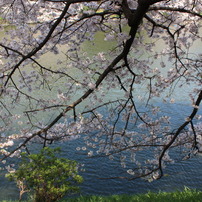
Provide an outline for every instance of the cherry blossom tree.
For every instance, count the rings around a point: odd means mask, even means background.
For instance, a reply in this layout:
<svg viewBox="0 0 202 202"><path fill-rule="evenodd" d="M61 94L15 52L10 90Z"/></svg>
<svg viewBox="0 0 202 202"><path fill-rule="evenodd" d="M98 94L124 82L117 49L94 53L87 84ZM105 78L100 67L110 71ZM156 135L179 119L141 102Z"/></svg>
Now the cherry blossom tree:
<svg viewBox="0 0 202 202"><path fill-rule="evenodd" d="M150 179L157 179L163 176L163 170L166 165L177 160L189 158L202 150L202 126L200 120L199 108L202 97L202 71L202 54L191 47L202 42L201 14L202 6L201 0L55 0L5 0L0 2L1 30L3 34L0 44L0 145L1 149L0 154L2 163L6 163L10 157L19 157L21 152L30 148L36 142L46 146L57 141L66 141L80 137L84 137L84 145L89 156L104 155L111 159L119 159L122 166L127 168L129 178L146 177ZM187 114L180 114L185 117L173 127L170 114L162 111L164 106L174 102L174 98L182 96L181 89L186 86L185 100L192 106ZM100 42L96 44L96 38L100 33L103 37ZM111 45L107 48L98 47L102 43ZM90 52L89 47L97 47L96 51ZM130 160L132 163L129 168L125 163ZM11 172L12 167L7 167Z"/></svg>

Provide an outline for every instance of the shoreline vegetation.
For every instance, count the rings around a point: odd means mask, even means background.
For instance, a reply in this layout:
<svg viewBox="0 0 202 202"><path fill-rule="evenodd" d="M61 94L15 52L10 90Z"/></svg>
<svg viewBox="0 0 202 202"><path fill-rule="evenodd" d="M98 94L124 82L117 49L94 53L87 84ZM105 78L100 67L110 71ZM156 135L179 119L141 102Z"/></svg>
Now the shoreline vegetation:
<svg viewBox="0 0 202 202"><path fill-rule="evenodd" d="M82 196L74 198L68 198L61 200L58 201L61 202L124 202L122 201L129 202L178 202L201 202L202 200L202 191L193 189L185 188L184 191L166 192L158 192L160 193L149 192L145 194L129 195L125 194L121 195L101 196ZM3 200L0 202L17 202L17 200ZM24 200L21 202L31 202L34 200Z"/></svg>

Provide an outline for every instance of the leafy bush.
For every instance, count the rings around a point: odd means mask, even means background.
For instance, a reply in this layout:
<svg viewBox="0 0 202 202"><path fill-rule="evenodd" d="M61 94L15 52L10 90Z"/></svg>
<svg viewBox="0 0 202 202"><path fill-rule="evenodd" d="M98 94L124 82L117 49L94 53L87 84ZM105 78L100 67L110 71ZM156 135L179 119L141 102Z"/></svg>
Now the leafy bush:
<svg viewBox="0 0 202 202"><path fill-rule="evenodd" d="M32 191L34 195L34 201L38 202L42 201L45 202L56 201L62 198L66 194L74 193L79 190L78 183L82 183L83 179L78 173L78 166L76 161L70 160L63 158L59 158L55 155L60 152L60 148L52 149L46 147L37 154L31 154L29 155L25 153L22 154L22 160L20 164L18 169L14 172L7 175L8 178L17 182L17 186L19 187L20 191L20 200L23 193L28 191Z"/></svg>

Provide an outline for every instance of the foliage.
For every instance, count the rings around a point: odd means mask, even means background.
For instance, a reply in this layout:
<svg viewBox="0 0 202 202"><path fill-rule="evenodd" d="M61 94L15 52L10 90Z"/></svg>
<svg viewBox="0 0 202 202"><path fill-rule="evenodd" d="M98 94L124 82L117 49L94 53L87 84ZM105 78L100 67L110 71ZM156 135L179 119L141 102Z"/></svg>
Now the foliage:
<svg viewBox="0 0 202 202"><path fill-rule="evenodd" d="M201 0L67 0L5 0L0 2L0 16L12 25L2 38L0 44L0 157L3 163L11 157L19 157L21 152L25 147L28 151L34 142L45 145L59 141L67 141L80 137L84 137L84 153L89 156L103 155L119 161L121 166L126 168L126 173L123 177L134 179L144 177L151 181L164 176L164 168L170 163L189 158L202 151L202 129L200 105L202 98L202 62L200 49L201 45L202 16L201 12L202 8ZM96 36L101 32L104 37L99 39L99 43L96 43ZM96 51L90 51L96 47Z"/></svg>
<svg viewBox="0 0 202 202"><path fill-rule="evenodd" d="M184 191L166 192L158 192L160 193L149 192L144 194L130 195L122 195L102 196L82 196L74 198L70 198L62 200L59 201L62 202L66 202L64 201L75 202L120 202L124 201L133 202L161 202L163 201L168 202L172 201L173 202L199 202L201 201L202 193L201 191L194 190L187 188L186 187ZM5 200L1 202L15 202L13 201Z"/></svg>
<svg viewBox="0 0 202 202"><path fill-rule="evenodd" d="M167 202L171 202L169 201L176 202L191 202L189 201L195 202L199 202L201 201L202 193L201 191L192 190L188 189L183 190L185 191L179 192L181 191L171 192L161 192L157 193L149 192L145 194L129 195L123 195L103 196L85 196L73 199L68 199L68 201L73 202L120 202L124 201L133 202L163 202L161 201ZM64 200L60 201L62 202L66 201Z"/></svg>
<svg viewBox="0 0 202 202"><path fill-rule="evenodd" d="M78 170L77 163L74 161L63 158L59 158L55 155L61 151L57 148L53 149L46 147L37 154L31 154L29 155L25 153L22 154L22 159L18 169L14 172L8 174L7 176L8 178L17 182L18 186L21 190L20 199L22 194L31 189L34 193L34 201L38 201L50 202L55 201L61 198L66 194L74 193L79 190L77 184L82 182L82 177L78 174Z"/></svg>

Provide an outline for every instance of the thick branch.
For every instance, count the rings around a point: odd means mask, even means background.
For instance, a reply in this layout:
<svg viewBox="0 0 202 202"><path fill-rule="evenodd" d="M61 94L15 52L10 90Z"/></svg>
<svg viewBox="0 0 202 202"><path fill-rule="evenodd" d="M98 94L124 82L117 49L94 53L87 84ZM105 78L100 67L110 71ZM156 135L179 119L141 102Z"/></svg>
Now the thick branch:
<svg viewBox="0 0 202 202"><path fill-rule="evenodd" d="M202 91L200 91L200 92L197 99L195 103L195 106L198 106L194 108L190 116L188 117L186 122L185 122L180 126L171 140L164 148L159 158L159 168L161 172L161 176L163 175L162 168L162 161L163 157L166 152L171 146L175 141L178 136L187 125L191 122L192 122L193 118L194 118L198 111L198 108L201 102L202 98Z"/></svg>
<svg viewBox="0 0 202 202"><path fill-rule="evenodd" d="M161 10L168 11L173 11L177 12L186 13L196 16L200 17L201 18L202 18L202 14L186 9L182 8L165 7L152 7L148 10L150 11L153 10L157 10L157 11Z"/></svg>
<svg viewBox="0 0 202 202"><path fill-rule="evenodd" d="M113 69L120 61L126 57L130 50L132 44L136 35L138 28L144 16L147 11L149 6L147 2L146 6L145 4L140 4L137 9L136 16L137 17L134 21L130 31L130 39L127 40L125 46L123 50L112 62L99 77L97 81L96 82L96 88L98 87L111 71L115 71ZM21 145L11 152L8 155L1 159L2 160L8 157L16 151L27 144L31 139L44 133L45 133L52 127L69 111L73 109L89 96L94 90L95 89L90 89L85 93L78 99L70 105L52 121L48 126L41 130L33 134L22 143ZM51 36L54 30L60 22L64 16L70 4L68 3L64 9L61 15L52 28L48 35L38 48L34 50L24 59L18 65L16 68L18 68L20 64L26 59L33 56L34 54L44 46Z"/></svg>
<svg viewBox="0 0 202 202"><path fill-rule="evenodd" d="M60 16L55 22L51 28L49 32L46 36L44 40L39 44L39 46L34 49L20 60L13 68L13 69L10 74L9 74L7 79L4 85L5 87L12 76L15 72L18 67L19 69L19 67L25 60L30 58L35 55L38 51L42 49L49 40L51 37L53 33L56 28L60 23L66 14L71 3L67 3L62 12Z"/></svg>

